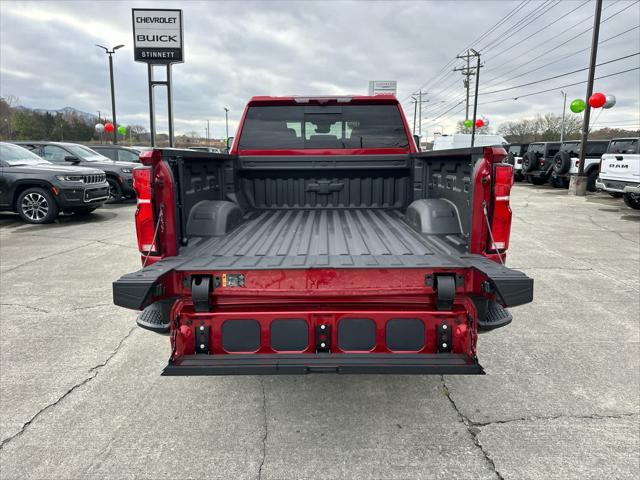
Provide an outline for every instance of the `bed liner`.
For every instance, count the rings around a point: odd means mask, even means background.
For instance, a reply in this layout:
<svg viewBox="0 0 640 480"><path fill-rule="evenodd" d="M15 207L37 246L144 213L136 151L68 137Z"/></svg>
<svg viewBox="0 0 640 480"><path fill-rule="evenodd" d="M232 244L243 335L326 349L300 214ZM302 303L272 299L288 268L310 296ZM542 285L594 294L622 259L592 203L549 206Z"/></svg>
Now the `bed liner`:
<svg viewBox="0 0 640 480"><path fill-rule="evenodd" d="M253 211L246 215L243 224L224 236L191 238L188 246L181 249L179 256L186 260L177 270L184 271L230 268L264 269L283 268L374 268L441 267L454 268L462 266L459 260L465 249L465 241L458 235L424 235L416 231L404 221L402 211L391 209L285 209Z"/></svg>

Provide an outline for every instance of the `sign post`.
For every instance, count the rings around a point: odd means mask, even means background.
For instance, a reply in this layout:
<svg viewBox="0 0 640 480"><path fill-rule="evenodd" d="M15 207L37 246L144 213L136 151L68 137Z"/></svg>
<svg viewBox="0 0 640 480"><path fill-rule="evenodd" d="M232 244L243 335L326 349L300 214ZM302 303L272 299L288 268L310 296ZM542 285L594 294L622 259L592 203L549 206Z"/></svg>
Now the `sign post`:
<svg viewBox="0 0 640 480"><path fill-rule="evenodd" d="M167 90L169 138L169 146L174 147L171 68L173 63L180 63L184 62L183 47L183 31L182 10L176 9L132 9L132 14L134 45L134 61L148 64L148 78L151 146L155 147L156 142L155 121L155 110L154 87L159 86L165 86ZM165 80L154 80L154 66L164 66L166 70Z"/></svg>

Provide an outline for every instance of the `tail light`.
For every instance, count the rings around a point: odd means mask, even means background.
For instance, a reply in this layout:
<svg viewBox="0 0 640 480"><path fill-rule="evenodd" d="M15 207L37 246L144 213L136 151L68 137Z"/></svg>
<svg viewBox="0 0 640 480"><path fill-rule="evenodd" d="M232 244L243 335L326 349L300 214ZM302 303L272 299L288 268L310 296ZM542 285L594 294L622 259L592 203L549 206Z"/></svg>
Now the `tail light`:
<svg viewBox="0 0 640 480"><path fill-rule="evenodd" d="M489 249L493 251L504 251L508 249L512 217L512 212L510 208L510 193L513 183L513 173L512 166L507 164L498 164L494 166L493 203L491 225L492 238L489 239L490 247Z"/></svg>
<svg viewBox="0 0 640 480"><path fill-rule="evenodd" d="M151 167L147 166L137 167L133 169L133 184L137 194L137 208L135 214L136 229L139 251L146 255L155 255L159 253L154 237L156 228L153 207L151 201L152 190L151 187Z"/></svg>

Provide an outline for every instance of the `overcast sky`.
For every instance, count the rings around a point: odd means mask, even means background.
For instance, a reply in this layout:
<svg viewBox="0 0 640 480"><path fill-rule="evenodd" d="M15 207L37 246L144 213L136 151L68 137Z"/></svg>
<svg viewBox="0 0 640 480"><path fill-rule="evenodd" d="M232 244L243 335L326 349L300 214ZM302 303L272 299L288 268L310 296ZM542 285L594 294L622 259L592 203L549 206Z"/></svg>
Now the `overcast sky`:
<svg viewBox="0 0 640 480"><path fill-rule="evenodd" d="M182 8L184 21L185 63L173 66L175 124L177 133L194 131L203 136L208 118L215 138L224 136L224 106L230 107L230 127L233 132L246 102L253 95L366 94L369 80L398 80L398 96L401 101L442 71L442 77L430 82L424 97L424 134L442 130L452 134L456 121L464 119L464 104L455 105L464 95L461 74L449 71L463 62L459 61L443 69L451 59L470 46L480 49L484 66L481 70L480 92L487 92L548 78L588 66L591 30L593 23L594 0L469 1L393 2L161 2L82 2L0 2L0 94L18 96L22 106L55 109L70 106L90 113L111 112L107 56L94 45L127 45L114 56L118 123L148 125L147 65L133 62L131 7ZM538 84L481 96L479 114L489 118L492 128L504 121L532 117L537 113L562 113L562 96L558 90L513 101L513 97L586 80L586 71ZM601 42L628 29L632 30L599 46L598 63L640 52L640 4L634 0L605 0L600 35ZM603 111L597 120L601 125L640 127L640 70L595 81L595 90L614 94L619 102L613 109ZM640 55L598 67L596 77L640 67ZM490 35L475 44L470 44L517 6L521 7ZM586 84L564 88L570 100L585 97ZM405 100L404 107L412 122L413 106ZM159 110L165 97L157 95Z"/></svg>

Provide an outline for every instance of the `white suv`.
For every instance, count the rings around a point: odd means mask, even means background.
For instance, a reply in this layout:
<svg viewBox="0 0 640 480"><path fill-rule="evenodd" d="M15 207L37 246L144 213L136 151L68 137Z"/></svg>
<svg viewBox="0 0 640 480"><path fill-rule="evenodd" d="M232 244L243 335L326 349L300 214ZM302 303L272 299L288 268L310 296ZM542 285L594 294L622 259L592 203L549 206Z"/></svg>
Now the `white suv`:
<svg viewBox="0 0 640 480"><path fill-rule="evenodd" d="M625 204L634 209L640 209L640 138L623 138L612 140L606 154L602 155L599 177L596 182L596 186L599 190L603 190L612 193L623 194Z"/></svg>
<svg viewBox="0 0 640 480"><path fill-rule="evenodd" d="M559 151L555 156L553 160L552 183L555 187L568 187L570 176L578 174L579 159L581 143L578 139L574 141L567 141L563 143ZM601 157L607 150L609 146L609 140L591 140L587 142L585 157L584 173L588 177L587 190L592 192L596 191L596 180L598 176Z"/></svg>
<svg viewBox="0 0 640 480"><path fill-rule="evenodd" d="M515 143L509 145L508 150L508 157L507 161L513 166L514 176L514 181L520 181L524 180L524 175L522 171L522 163L524 155L527 151L529 143Z"/></svg>

